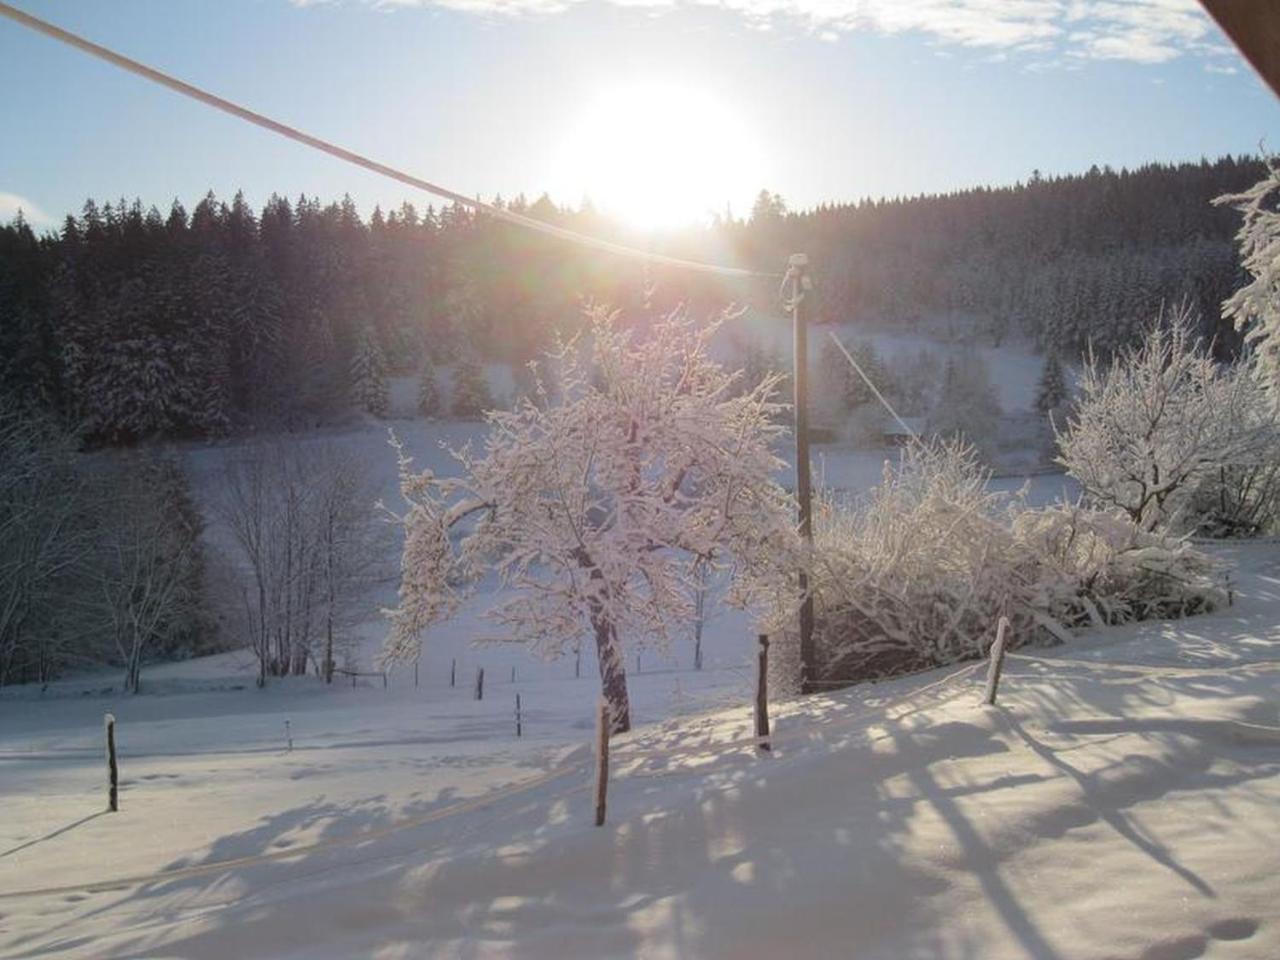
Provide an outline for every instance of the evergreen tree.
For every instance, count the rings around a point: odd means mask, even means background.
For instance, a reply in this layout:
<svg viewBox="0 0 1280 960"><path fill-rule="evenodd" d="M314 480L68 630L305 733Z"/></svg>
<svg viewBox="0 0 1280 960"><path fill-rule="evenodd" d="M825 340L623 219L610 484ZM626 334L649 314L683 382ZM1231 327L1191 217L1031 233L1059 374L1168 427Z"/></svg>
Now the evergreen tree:
<svg viewBox="0 0 1280 960"><path fill-rule="evenodd" d="M419 414L428 419L434 419L441 415L442 411L441 399L437 383L435 369L430 357L425 357L420 370L418 383L417 406Z"/></svg>
<svg viewBox="0 0 1280 960"><path fill-rule="evenodd" d="M475 352L469 348L463 350L454 366L451 405L451 412L454 417L462 419L475 419L483 416L485 412L494 406L484 370Z"/></svg>
<svg viewBox="0 0 1280 960"><path fill-rule="evenodd" d="M1035 410L1046 417L1061 409L1067 398L1067 389L1062 366L1056 351L1050 350L1046 357L1037 388L1035 400Z"/></svg>
<svg viewBox="0 0 1280 960"><path fill-rule="evenodd" d="M865 376L884 394L888 389L888 378L885 366L871 341L863 340L854 344L851 353ZM865 380L845 360L846 368L849 372L847 385L848 393L847 401L851 408L875 401L875 396Z"/></svg>
<svg viewBox="0 0 1280 960"><path fill-rule="evenodd" d="M823 407L841 419L856 406L854 399L856 388L861 381L840 349L828 339L823 343L818 360L816 401Z"/></svg>
<svg viewBox="0 0 1280 960"><path fill-rule="evenodd" d="M558 323L570 337L580 302L611 303L632 316L634 274L454 205L421 213L408 207L362 221L349 197L330 205L304 195L291 203L274 194L257 215L239 194L226 203L208 194L189 210L174 202L166 216L135 201L89 202L56 233L39 237L21 220L0 227L0 391L57 415L66 426L88 425L96 442L129 442L143 436L200 436L267 416L316 423L347 408L362 325L375 328L386 360L410 356L424 335L437 355L451 356L465 343L492 360L517 361L545 350ZM958 336L1020 337L1062 356L1091 344L1106 358L1141 336L1139 321L1158 303L1189 302L1218 362L1236 357L1248 333L1258 369L1274 368L1274 340L1257 339L1269 325L1274 185L1264 161L1226 156L1220 160L1046 177L1008 187L789 210L777 195L764 191L747 219L724 218L712 229L679 237L680 248L706 260L729 248L743 265L777 268L791 250L804 249L824 267L813 307L823 318L909 325L930 316L951 320ZM737 294L693 275L656 272L650 312L685 302L714 307ZM885 384L905 415L929 413L942 375L922 380L898 360ZM599 213L516 198L508 207L590 233L609 233ZM1240 261L1254 279L1231 303L1226 323L1218 308L1240 281ZM1233 205L1247 213L1241 260L1231 242L1239 217ZM859 363L881 384L862 345L849 344ZM764 350L746 362L761 371L775 365ZM847 376L830 357L831 380ZM843 407L869 397L835 397ZM817 377L815 399L829 392Z"/></svg>
<svg viewBox="0 0 1280 960"><path fill-rule="evenodd" d="M365 326L351 364L352 397L358 407L378 417L384 417L388 410L389 398L385 359L374 332Z"/></svg>

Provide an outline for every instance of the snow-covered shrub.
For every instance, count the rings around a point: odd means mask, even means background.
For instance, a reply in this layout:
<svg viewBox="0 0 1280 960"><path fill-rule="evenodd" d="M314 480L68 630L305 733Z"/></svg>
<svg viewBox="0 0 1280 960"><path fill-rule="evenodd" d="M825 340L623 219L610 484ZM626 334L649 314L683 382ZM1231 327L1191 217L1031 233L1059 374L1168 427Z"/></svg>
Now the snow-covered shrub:
<svg viewBox="0 0 1280 960"><path fill-rule="evenodd" d="M1225 601L1221 565L1184 541L1142 530L1122 511L1098 512L1074 505L1032 510L1010 495L993 492L974 449L959 442L936 440L906 448L896 469L887 464L883 484L855 502L825 498L817 512L811 578L815 607L816 678L821 688L972 659L985 655L1000 615L1010 617L1014 645L1062 640L1073 627L1206 612ZM771 625L778 636L771 662L774 681L782 690L795 691L799 678L798 640L792 621L780 616Z"/></svg>
<svg viewBox="0 0 1280 960"><path fill-rule="evenodd" d="M665 645L690 633L702 569L709 566L730 581L729 601L748 606L760 594L785 598L801 560L792 500L773 478L781 464L772 449L784 430L774 423L776 377L770 376L743 395L732 396L735 377L709 358L706 347L718 324L696 324L680 311L663 318L642 335L625 330L616 316L597 310L590 315L590 337L567 347L553 366L558 376L557 403L544 388L509 411L490 411L484 452L459 451L460 476L451 480L414 472L402 453L400 465L406 535L399 606L392 611L385 660L415 660L426 630L456 610L460 575L473 581L486 569L496 570L508 591L488 615L514 641L550 658L594 641L615 732L630 728L624 657L627 645ZM449 532L456 527L466 533L456 547Z"/></svg>
<svg viewBox="0 0 1280 960"><path fill-rule="evenodd" d="M1165 529L1176 533L1197 526L1190 510L1195 490L1221 467L1255 462L1272 432L1256 412L1247 412L1248 396L1241 380L1216 364L1198 340L1188 311L1180 308L1167 323L1153 325L1138 346L1122 351L1109 366L1090 356L1081 375L1079 401L1064 430L1058 434L1059 462L1080 482L1091 504L1124 510L1143 530Z"/></svg>
<svg viewBox="0 0 1280 960"><path fill-rule="evenodd" d="M1095 511L1076 505L1059 505L1041 509L1016 511L1012 516L1014 537L1025 552L1031 571L1029 604L1042 615L1041 624L1051 628L1113 625L1138 620L1166 618L1208 612L1226 602L1224 587L1225 566L1181 539L1139 529L1128 515L1119 510Z"/></svg>
<svg viewBox="0 0 1280 960"><path fill-rule="evenodd" d="M994 624L1002 613L1013 620L1015 642L1025 642L1035 631L1024 570L1025 560L1008 522L1009 497L988 490L989 476L972 447L959 441L936 440L906 448L896 469L886 463L883 483L858 502L825 498L816 514L811 580L815 606L816 677L820 686L916 670L980 656L993 637ZM783 689L794 689L799 677L798 639L787 623L773 657L776 679Z"/></svg>

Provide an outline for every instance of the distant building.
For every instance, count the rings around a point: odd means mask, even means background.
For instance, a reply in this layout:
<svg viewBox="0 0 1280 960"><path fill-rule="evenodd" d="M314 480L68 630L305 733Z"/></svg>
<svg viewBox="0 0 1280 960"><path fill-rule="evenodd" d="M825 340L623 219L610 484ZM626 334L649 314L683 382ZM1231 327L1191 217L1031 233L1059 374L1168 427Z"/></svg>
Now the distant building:
<svg viewBox="0 0 1280 960"><path fill-rule="evenodd" d="M925 417L905 417L902 425L892 418L887 421L882 434L883 442L887 445L903 446L910 442L913 436L923 436L925 432Z"/></svg>

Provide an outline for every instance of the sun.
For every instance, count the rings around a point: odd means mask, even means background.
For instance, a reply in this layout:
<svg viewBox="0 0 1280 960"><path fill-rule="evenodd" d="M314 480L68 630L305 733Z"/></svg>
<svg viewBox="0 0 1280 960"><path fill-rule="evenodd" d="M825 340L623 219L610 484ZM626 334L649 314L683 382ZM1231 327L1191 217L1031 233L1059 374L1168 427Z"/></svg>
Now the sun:
<svg viewBox="0 0 1280 960"><path fill-rule="evenodd" d="M707 91L667 82L651 81L603 89L589 101L566 135L558 165L565 195L587 197L596 208L638 228L652 230L677 227L703 221L713 212L722 212L728 202L740 203L754 195L762 181L760 149L738 112Z"/></svg>

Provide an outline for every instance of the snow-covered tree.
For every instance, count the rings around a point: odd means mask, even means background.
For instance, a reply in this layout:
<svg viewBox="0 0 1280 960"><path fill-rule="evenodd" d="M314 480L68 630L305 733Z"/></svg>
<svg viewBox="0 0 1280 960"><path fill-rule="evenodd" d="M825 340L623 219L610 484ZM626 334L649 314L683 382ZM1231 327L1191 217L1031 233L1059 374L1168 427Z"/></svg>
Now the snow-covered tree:
<svg viewBox="0 0 1280 960"><path fill-rule="evenodd" d="M366 326L362 331L356 351L352 359L350 373L353 399L358 407L378 417L384 417L388 411L389 396L385 358L374 331Z"/></svg>
<svg viewBox="0 0 1280 960"><path fill-rule="evenodd" d="M1001 413L997 394L986 363L980 354L972 350L967 350L947 359L936 400L929 414L927 428L930 433L949 438L963 438L979 449L986 449L994 439L998 419Z"/></svg>
<svg viewBox="0 0 1280 960"><path fill-rule="evenodd" d="M829 338L825 338L818 359L818 400L830 410L846 415L863 404L874 401L873 393L839 348ZM884 365L871 341L857 341L850 348L850 352L863 372L883 392L889 389Z"/></svg>
<svg viewBox="0 0 1280 960"><path fill-rule="evenodd" d="M615 732L630 729L623 648L685 639L694 618L701 565L710 565L729 580L728 600L741 604L790 592L801 555L789 496L773 479L780 464L772 449L783 430L774 423L776 377L769 377L744 395L732 396L735 377L710 359L706 347L718 324L696 325L681 311L660 319L644 335L626 330L616 315L597 310L589 314L589 339L568 345L557 358L558 388L489 415L490 432L482 454L457 453L462 475L450 480L415 471L401 450L401 489L407 503L400 603L393 611L384 658L409 663L419 655L423 631L457 609L461 582L493 567L511 592L489 615L514 641L527 644L541 656L556 657L583 642L594 642ZM460 525L466 532L456 550L449 532Z"/></svg>
<svg viewBox="0 0 1280 960"><path fill-rule="evenodd" d="M1038 383L1034 402L1036 411L1043 416L1048 417L1060 411L1067 398L1067 388L1062 364L1056 351L1051 349L1047 354Z"/></svg>
<svg viewBox="0 0 1280 960"><path fill-rule="evenodd" d="M923 347L916 354L896 357L888 363L885 375L886 385L880 389L894 398L895 406L901 414L909 416L925 416L933 409L942 375L943 365L932 350Z"/></svg>
<svg viewBox="0 0 1280 960"><path fill-rule="evenodd" d="M481 417L494 406L492 397L482 364L474 350L464 347L453 369L451 412L455 418L472 419Z"/></svg>
<svg viewBox="0 0 1280 960"><path fill-rule="evenodd" d="M1277 192L1280 188L1280 159L1271 156L1267 161L1268 174L1245 193L1220 197L1214 202L1233 205L1242 211L1244 219L1236 238L1242 265L1250 276L1250 282L1233 294L1223 305L1223 316L1232 320L1243 334L1250 351L1250 363L1276 411L1280 413L1280 212L1277 208Z"/></svg>
<svg viewBox="0 0 1280 960"><path fill-rule="evenodd" d="M1196 484L1186 511L1185 525L1187 529L1217 537L1248 537L1280 531L1280 421L1266 398L1262 385L1247 365L1238 364L1222 371L1223 384L1219 400L1219 443L1225 448L1236 451L1230 461L1206 469Z"/></svg>
<svg viewBox="0 0 1280 960"><path fill-rule="evenodd" d="M1079 398L1074 414L1057 436L1061 464L1078 480L1093 503L1123 509L1141 529L1177 528L1186 523L1190 497L1197 486L1220 467L1252 460L1268 435L1264 429L1245 429L1241 404L1244 395L1228 373L1221 370L1198 341L1189 311L1182 307L1165 322L1153 325L1139 346L1121 351L1109 366L1090 356L1086 361L1080 380Z"/></svg>
<svg viewBox="0 0 1280 960"><path fill-rule="evenodd" d="M417 406L419 414L424 417L430 419L438 417L442 412L441 399L436 377L435 368L429 357L425 357L420 368L418 383Z"/></svg>
<svg viewBox="0 0 1280 960"><path fill-rule="evenodd" d="M834 343L827 339L821 346L818 358L815 397L817 407L825 412L837 422L841 421L854 407L853 397L857 375Z"/></svg>

